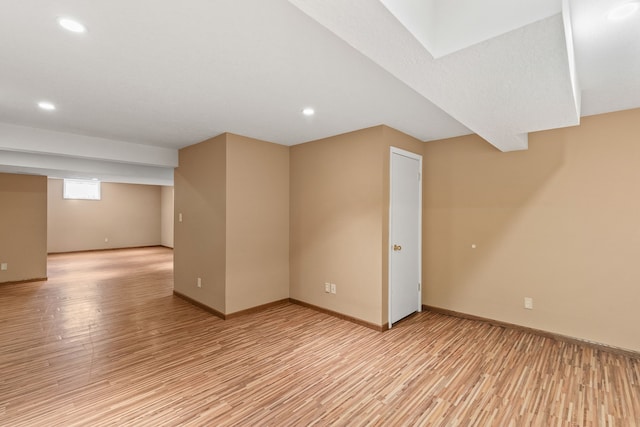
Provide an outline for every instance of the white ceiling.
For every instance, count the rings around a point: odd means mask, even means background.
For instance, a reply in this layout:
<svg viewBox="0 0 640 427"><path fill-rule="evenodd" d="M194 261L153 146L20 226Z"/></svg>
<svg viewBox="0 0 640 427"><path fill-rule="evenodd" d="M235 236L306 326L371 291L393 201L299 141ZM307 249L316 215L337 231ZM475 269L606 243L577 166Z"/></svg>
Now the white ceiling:
<svg viewBox="0 0 640 427"><path fill-rule="evenodd" d="M477 0L214 0L136 0L85 1L77 0L0 0L0 171L171 185L178 149L227 131L287 146L384 123L424 141L477 133L501 150L527 149L527 132L579 124L579 116L640 107L640 12L623 21L609 21L606 16L611 8L628 0L564 0L518 0L485 0L479 10ZM62 15L77 18L88 27L86 34L73 34L61 29L55 20ZM40 111L35 104L43 99L56 103L57 111ZM423 16L426 29L408 21L402 16ZM309 119L300 111L310 105L318 113ZM571 69L575 50L575 76Z"/></svg>
<svg viewBox="0 0 640 427"><path fill-rule="evenodd" d="M490 0L379 0L402 23L429 52L434 58L438 58L536 22L560 13L562 9L561 0L518 1ZM499 13L487 13L487 11L499 11Z"/></svg>

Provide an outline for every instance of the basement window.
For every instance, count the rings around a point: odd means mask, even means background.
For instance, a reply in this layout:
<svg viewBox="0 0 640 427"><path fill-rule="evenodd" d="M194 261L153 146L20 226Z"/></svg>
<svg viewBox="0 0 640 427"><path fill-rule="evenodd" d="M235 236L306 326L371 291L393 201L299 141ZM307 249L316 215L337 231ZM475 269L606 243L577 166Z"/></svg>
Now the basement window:
<svg viewBox="0 0 640 427"><path fill-rule="evenodd" d="M101 182L96 180L66 179L64 179L63 192L63 199L89 200L101 200Z"/></svg>

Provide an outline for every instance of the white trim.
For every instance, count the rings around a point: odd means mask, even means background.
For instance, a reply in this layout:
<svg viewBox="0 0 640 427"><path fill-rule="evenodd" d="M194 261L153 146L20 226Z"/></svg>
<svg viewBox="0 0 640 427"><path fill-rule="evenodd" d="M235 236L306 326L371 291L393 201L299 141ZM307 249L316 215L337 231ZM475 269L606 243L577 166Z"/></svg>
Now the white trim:
<svg viewBox="0 0 640 427"><path fill-rule="evenodd" d="M390 154L398 154L412 159L417 160L421 163L419 164L422 165L422 155L411 152L406 150L391 146L390 149Z"/></svg>
<svg viewBox="0 0 640 427"><path fill-rule="evenodd" d="M418 231L419 235L418 256L418 275L420 282L418 293L417 312L422 312L422 244L422 176L423 163L421 155L392 146L390 147L389 168L389 213L388 238L388 324L390 329L392 326L392 295L391 291L392 277L392 228L393 212L392 208L393 192L393 155L396 154L419 161L419 175L417 178L419 181L419 212Z"/></svg>

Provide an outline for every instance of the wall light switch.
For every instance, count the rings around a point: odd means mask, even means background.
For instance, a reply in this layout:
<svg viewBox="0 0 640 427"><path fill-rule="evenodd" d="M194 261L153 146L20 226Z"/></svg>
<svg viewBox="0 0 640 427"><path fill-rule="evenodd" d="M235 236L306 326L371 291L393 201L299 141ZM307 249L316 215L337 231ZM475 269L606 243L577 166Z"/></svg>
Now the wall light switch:
<svg viewBox="0 0 640 427"><path fill-rule="evenodd" d="M4 271L8 270L8 264L6 263L1 263L0 266L0 270Z"/></svg>
<svg viewBox="0 0 640 427"><path fill-rule="evenodd" d="M181 223L183 220L182 213L179 213L178 216L178 221Z"/></svg>
<svg viewBox="0 0 640 427"><path fill-rule="evenodd" d="M200 277L198 277L197 280L197 287L200 288L202 287L202 281Z"/></svg>
<svg viewBox="0 0 640 427"><path fill-rule="evenodd" d="M527 309L533 309L533 299L529 297L525 297L524 300L524 308Z"/></svg>

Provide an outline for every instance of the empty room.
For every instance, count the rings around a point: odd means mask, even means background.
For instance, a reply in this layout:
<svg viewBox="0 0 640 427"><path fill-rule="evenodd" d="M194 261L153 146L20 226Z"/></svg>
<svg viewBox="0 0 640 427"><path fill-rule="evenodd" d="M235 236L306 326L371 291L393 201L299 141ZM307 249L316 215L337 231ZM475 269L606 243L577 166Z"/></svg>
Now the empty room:
<svg viewBox="0 0 640 427"><path fill-rule="evenodd" d="M357 1L267 0L156 2L28 0L6 4L0 22L0 136L0 426L640 426L640 272L636 265L640 246L640 144L640 2L633 0Z"/></svg>

